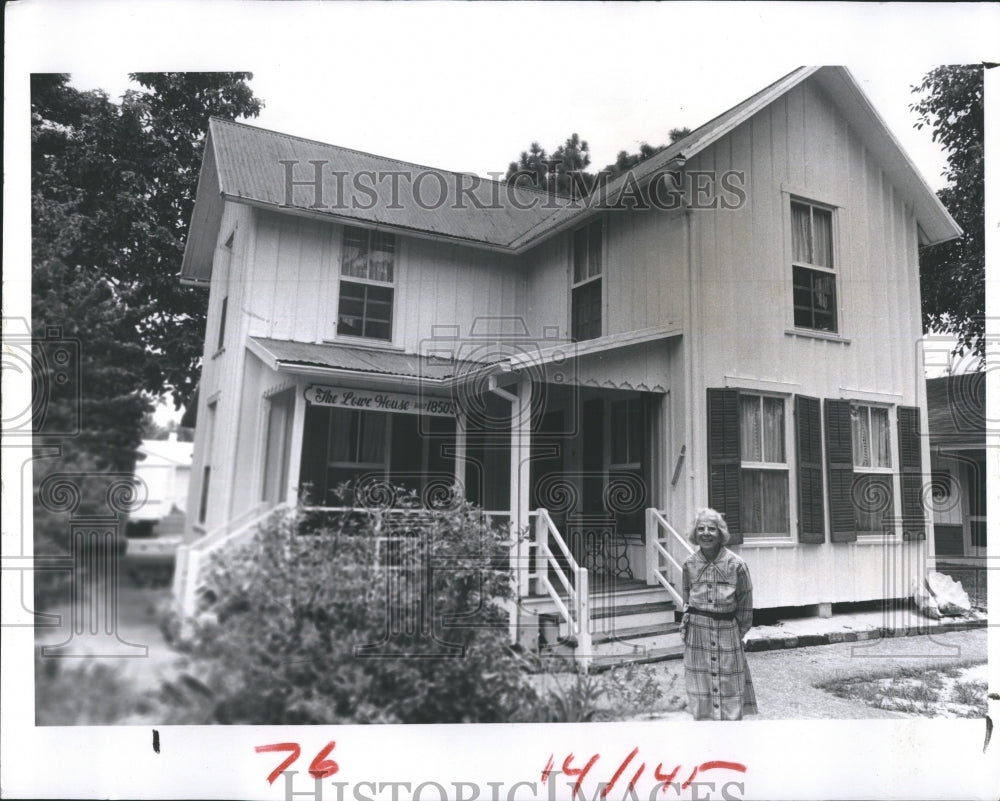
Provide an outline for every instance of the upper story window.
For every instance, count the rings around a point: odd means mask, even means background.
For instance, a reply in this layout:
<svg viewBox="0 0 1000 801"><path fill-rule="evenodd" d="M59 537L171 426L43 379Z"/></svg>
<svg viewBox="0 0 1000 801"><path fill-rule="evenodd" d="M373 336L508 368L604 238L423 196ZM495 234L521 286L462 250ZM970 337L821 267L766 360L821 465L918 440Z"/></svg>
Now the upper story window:
<svg viewBox="0 0 1000 801"><path fill-rule="evenodd" d="M571 333L574 341L593 339L602 336L602 285L603 223L599 220L575 231L573 241L572 314Z"/></svg>
<svg viewBox="0 0 1000 801"><path fill-rule="evenodd" d="M396 242L393 234L345 226L343 240L337 334L385 340L391 340L394 299L394 283Z"/></svg>
<svg viewBox="0 0 1000 801"><path fill-rule="evenodd" d="M799 200L792 200L791 206L792 252L794 323L796 327L832 332L837 332L835 256L833 242L833 210Z"/></svg>

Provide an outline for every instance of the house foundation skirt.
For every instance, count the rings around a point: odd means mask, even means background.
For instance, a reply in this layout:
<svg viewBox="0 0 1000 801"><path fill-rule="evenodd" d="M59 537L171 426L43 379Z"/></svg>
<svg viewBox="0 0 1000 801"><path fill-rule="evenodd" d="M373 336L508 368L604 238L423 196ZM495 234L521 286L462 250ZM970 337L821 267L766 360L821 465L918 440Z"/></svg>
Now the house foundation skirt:
<svg viewBox="0 0 1000 801"><path fill-rule="evenodd" d="M739 720L745 715L758 713L756 699L736 620L715 619L697 614L689 614L685 638L684 662L686 687L690 712L696 720Z"/></svg>

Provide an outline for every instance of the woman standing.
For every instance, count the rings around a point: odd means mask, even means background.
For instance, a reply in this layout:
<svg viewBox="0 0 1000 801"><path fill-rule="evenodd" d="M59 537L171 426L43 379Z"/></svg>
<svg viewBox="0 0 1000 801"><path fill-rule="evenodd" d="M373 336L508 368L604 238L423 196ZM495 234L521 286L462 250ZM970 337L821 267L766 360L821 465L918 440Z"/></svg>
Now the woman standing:
<svg viewBox="0 0 1000 801"><path fill-rule="evenodd" d="M741 641L752 626L752 584L745 561L724 546L729 542L728 528L722 516L714 509L702 509L697 512L689 540L699 547L683 562L683 583L684 608L681 631L685 646L684 661L689 707L695 720L740 720L744 715L757 713L755 694Z"/></svg>

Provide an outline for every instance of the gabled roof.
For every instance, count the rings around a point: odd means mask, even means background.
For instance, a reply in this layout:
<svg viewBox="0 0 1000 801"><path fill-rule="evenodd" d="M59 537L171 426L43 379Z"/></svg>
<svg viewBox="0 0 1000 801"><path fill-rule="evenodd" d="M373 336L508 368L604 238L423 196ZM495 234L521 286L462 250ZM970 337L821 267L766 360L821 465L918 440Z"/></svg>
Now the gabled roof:
<svg viewBox="0 0 1000 801"><path fill-rule="evenodd" d="M197 198L181 276L196 281L208 279L223 198L285 212L379 227L517 254L598 212L586 204L468 175L413 164L232 122L211 119ZM802 82L814 79L842 112L894 184L913 206L923 245L945 241L962 233L845 67L799 67L632 169L631 178L622 175L607 185L605 195L612 204L628 182L642 184L664 169L680 166ZM286 166L281 163L290 161L293 181L308 181L314 177L312 161L322 165L321 198L313 185L294 185L289 204ZM402 174L398 182L389 177L374 187L380 202L373 202L371 174L387 176ZM360 189L353 179L363 175Z"/></svg>
<svg viewBox="0 0 1000 801"><path fill-rule="evenodd" d="M985 448L986 442L985 419L985 372L977 372L930 379L926 382L928 413L928 431L931 445L976 445Z"/></svg>

